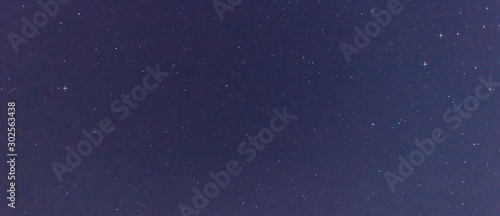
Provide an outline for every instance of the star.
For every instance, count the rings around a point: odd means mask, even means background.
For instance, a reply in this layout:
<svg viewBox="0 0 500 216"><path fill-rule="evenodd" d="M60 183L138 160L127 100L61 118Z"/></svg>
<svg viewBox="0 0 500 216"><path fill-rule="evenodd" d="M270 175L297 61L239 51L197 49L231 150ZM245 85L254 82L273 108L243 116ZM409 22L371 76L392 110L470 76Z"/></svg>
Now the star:
<svg viewBox="0 0 500 216"><path fill-rule="evenodd" d="M424 68L428 65L425 60L422 65L424 66Z"/></svg>
<svg viewBox="0 0 500 216"><path fill-rule="evenodd" d="M440 37L441 40L444 36L441 32L440 34L436 36Z"/></svg>
<svg viewBox="0 0 500 216"><path fill-rule="evenodd" d="M68 88L67 87L65 84L64 87L62 89L66 92Z"/></svg>

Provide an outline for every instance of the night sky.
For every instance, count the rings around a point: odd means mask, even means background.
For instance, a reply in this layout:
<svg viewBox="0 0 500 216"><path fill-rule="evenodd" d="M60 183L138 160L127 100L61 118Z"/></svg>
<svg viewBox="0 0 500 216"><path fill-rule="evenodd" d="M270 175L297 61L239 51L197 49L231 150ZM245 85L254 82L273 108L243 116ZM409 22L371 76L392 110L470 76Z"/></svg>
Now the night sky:
<svg viewBox="0 0 500 216"><path fill-rule="evenodd" d="M335 215L400 216L500 216L500 211L500 25L500 1L496 0L425 0L261 1L239 0L177 1L112 1L40 0L6 0L0 2L0 172L0 215L59 216L177 216L194 215L227 216L330 216ZM9 180L8 131L8 104L11 100L15 106L15 181ZM11 182L15 182L15 208L10 207L9 192Z"/></svg>

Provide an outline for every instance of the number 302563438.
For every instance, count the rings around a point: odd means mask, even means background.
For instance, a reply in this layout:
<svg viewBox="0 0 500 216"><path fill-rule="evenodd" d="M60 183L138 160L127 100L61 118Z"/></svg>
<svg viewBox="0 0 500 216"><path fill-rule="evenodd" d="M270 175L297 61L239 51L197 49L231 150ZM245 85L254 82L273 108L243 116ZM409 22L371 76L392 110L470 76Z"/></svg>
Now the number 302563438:
<svg viewBox="0 0 500 216"><path fill-rule="evenodd" d="M15 148L15 102L8 102L8 117L7 122L9 127L8 128L8 143L9 151L11 152L15 151L10 149L12 148Z"/></svg>

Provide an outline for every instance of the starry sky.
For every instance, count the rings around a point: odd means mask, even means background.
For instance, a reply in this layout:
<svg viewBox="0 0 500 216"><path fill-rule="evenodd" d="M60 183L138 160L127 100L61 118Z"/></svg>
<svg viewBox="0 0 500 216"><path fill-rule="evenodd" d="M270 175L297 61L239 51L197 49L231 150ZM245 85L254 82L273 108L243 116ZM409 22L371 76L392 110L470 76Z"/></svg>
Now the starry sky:
<svg viewBox="0 0 500 216"><path fill-rule="evenodd" d="M0 201L0 215L60 216L154 216L158 215L267 216L395 215L500 216L500 111L500 12L500 0L459 0L453 1L420 0L268 1L231 0L199 1L49 1L7 0L0 2L0 101L1 105L0 161L7 161L7 102L16 102L16 209L8 207L9 163L0 162L0 184L3 197ZM41 26L34 32L27 25L34 22ZM425 145L417 145L415 141L431 140ZM447 138L442 142L431 141L437 137ZM477 99L479 94L489 97Z"/></svg>

